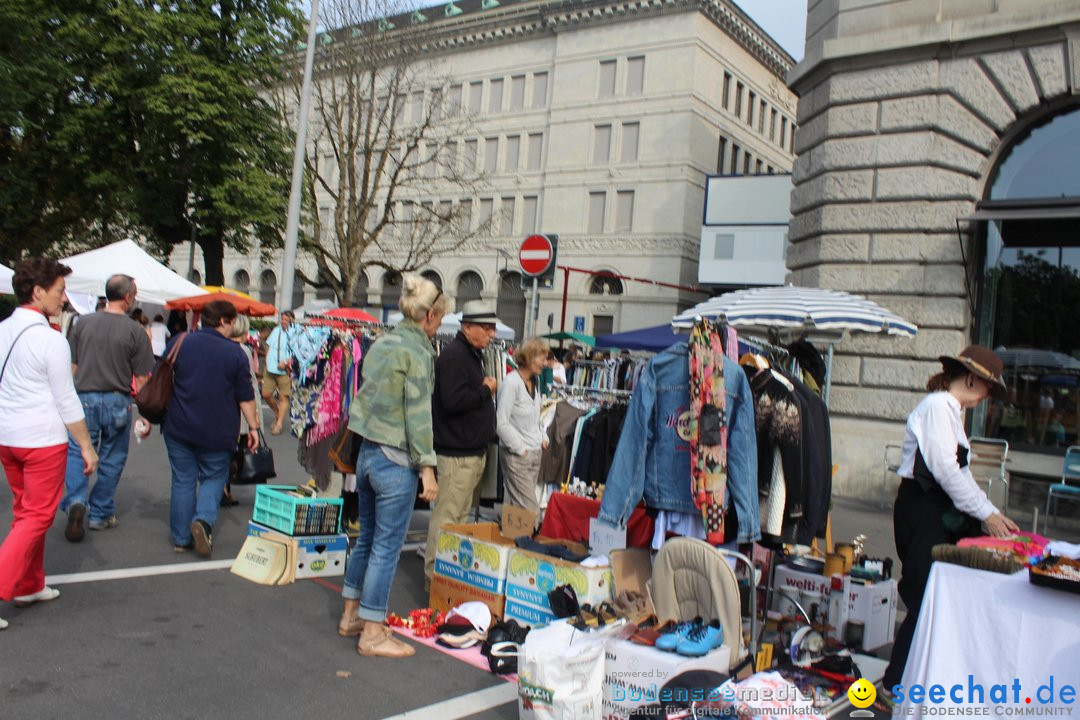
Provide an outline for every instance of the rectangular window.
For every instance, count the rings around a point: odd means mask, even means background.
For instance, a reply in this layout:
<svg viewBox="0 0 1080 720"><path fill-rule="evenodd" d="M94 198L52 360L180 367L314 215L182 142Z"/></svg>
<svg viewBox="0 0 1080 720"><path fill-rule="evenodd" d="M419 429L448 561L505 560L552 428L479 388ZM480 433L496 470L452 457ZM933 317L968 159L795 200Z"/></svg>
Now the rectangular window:
<svg viewBox="0 0 1080 720"><path fill-rule="evenodd" d="M515 230L514 226L515 216L515 197L502 197L500 205L500 230L499 234L506 236L512 236Z"/></svg>
<svg viewBox="0 0 1080 720"><path fill-rule="evenodd" d="M447 99L447 114L453 116L460 115L463 109L462 105L463 93L461 84L455 84L450 87Z"/></svg>
<svg viewBox="0 0 1080 720"><path fill-rule="evenodd" d="M478 115L481 111L482 105L483 81L477 81L469 83L469 93L468 104L469 113L473 115Z"/></svg>
<svg viewBox="0 0 1080 720"><path fill-rule="evenodd" d="M495 173L497 169L498 141L497 137L485 138L484 159L484 172L489 175Z"/></svg>
<svg viewBox="0 0 1080 720"><path fill-rule="evenodd" d="M733 143L730 158L730 163L729 174L734 175L738 174L738 160L740 152L740 148L738 144Z"/></svg>
<svg viewBox="0 0 1080 720"><path fill-rule="evenodd" d="M752 127L753 123L755 107L757 100L756 92L751 91L748 93L747 114L747 124Z"/></svg>
<svg viewBox="0 0 1080 720"><path fill-rule="evenodd" d="M789 135L788 148L789 152L794 152L793 148L794 142L794 138L796 130L796 126L793 121L791 124L791 131Z"/></svg>
<svg viewBox="0 0 1080 720"><path fill-rule="evenodd" d="M758 131L760 134L764 134L764 128L767 111L767 105L765 101L761 99L760 103L758 117Z"/></svg>
<svg viewBox="0 0 1080 720"><path fill-rule="evenodd" d="M494 198L481 198L480 202L478 222L478 229L481 229L484 234L490 235L494 233L493 220Z"/></svg>
<svg viewBox="0 0 1080 720"><path fill-rule="evenodd" d="M787 124L788 122L786 117L782 117L781 122L779 138L778 143L781 147L784 147L786 143L785 143L787 131Z"/></svg>
<svg viewBox="0 0 1080 720"><path fill-rule="evenodd" d="M441 175L448 177L454 177L459 173L458 162L459 146L457 142L448 142L444 149L441 159Z"/></svg>
<svg viewBox="0 0 1080 720"><path fill-rule="evenodd" d="M541 108L546 106L547 100L548 72L533 73L532 108Z"/></svg>
<svg viewBox="0 0 1080 720"><path fill-rule="evenodd" d="M464 165L463 172L466 174L474 174L478 172L478 140L472 139L465 142Z"/></svg>
<svg viewBox="0 0 1080 720"><path fill-rule="evenodd" d="M742 106L743 84L740 82L736 82L735 97L735 107L734 114L741 119L742 113Z"/></svg>
<svg viewBox="0 0 1080 720"><path fill-rule="evenodd" d="M491 79L489 87L489 96L488 111L492 114L498 113L502 111L503 99L503 91L504 81L500 77L499 79Z"/></svg>
<svg viewBox="0 0 1080 720"><path fill-rule="evenodd" d="M538 196L525 196L523 199L521 234L536 232L537 230Z"/></svg>
<svg viewBox="0 0 1080 720"><path fill-rule="evenodd" d="M473 207L472 198L462 200L459 205L460 230L464 234L471 232L472 228L472 211Z"/></svg>
<svg viewBox="0 0 1080 720"><path fill-rule="evenodd" d="M507 172L516 172L519 167L519 160L521 139L519 135L507 136L505 154L505 168Z"/></svg>
<svg viewBox="0 0 1080 720"><path fill-rule="evenodd" d="M756 162L756 167L755 172L759 175L763 173L763 161L759 158Z"/></svg>
<svg viewBox="0 0 1080 720"><path fill-rule="evenodd" d="M604 165L608 164L610 157L611 129L611 125L596 125L594 128L594 137L592 163L595 165Z"/></svg>
<svg viewBox="0 0 1080 720"><path fill-rule="evenodd" d="M588 207L587 232L595 234L603 233L606 204L606 192L590 192L588 198Z"/></svg>
<svg viewBox="0 0 1080 720"><path fill-rule="evenodd" d="M599 62L599 74L598 97L610 97L615 95L616 60L608 60Z"/></svg>
<svg viewBox="0 0 1080 720"><path fill-rule="evenodd" d="M418 125L422 123L425 115L425 103L423 90L412 93L411 110L411 121L413 125Z"/></svg>
<svg viewBox="0 0 1080 720"><path fill-rule="evenodd" d="M721 135L719 139L719 143L716 167L719 174L723 174L725 167L724 161L728 142L726 138Z"/></svg>
<svg viewBox="0 0 1080 720"><path fill-rule="evenodd" d="M644 56L627 58L627 83L626 94L629 96L639 96L643 94L644 71L645 60Z"/></svg>
<svg viewBox="0 0 1080 720"><path fill-rule="evenodd" d="M723 109L729 109L730 86L732 80L732 76L729 72L724 72L723 77L722 93L721 102Z"/></svg>
<svg viewBox="0 0 1080 720"><path fill-rule="evenodd" d="M511 77L510 110L515 111L524 109L525 95L525 75Z"/></svg>
<svg viewBox="0 0 1080 720"><path fill-rule="evenodd" d="M593 315L593 332L594 336L608 335L613 333L613 327L614 319L613 315Z"/></svg>
<svg viewBox="0 0 1080 720"><path fill-rule="evenodd" d="M616 195L616 205L615 232L632 232L632 225L634 202L634 191L618 191Z"/></svg>
<svg viewBox="0 0 1080 720"><path fill-rule="evenodd" d="M636 162L638 158L640 124L636 122L622 124L622 143L620 160L624 163L629 163Z"/></svg>
<svg viewBox="0 0 1080 720"><path fill-rule="evenodd" d="M444 222L451 217L451 201L447 200L439 201L438 208L438 218L440 222Z"/></svg>
<svg viewBox="0 0 1080 720"><path fill-rule="evenodd" d="M528 135L528 156L526 169L530 171L537 171L541 169L543 138L543 133L536 133Z"/></svg>
<svg viewBox="0 0 1080 720"><path fill-rule="evenodd" d="M770 121L769 140L775 142L776 140L777 120L778 112L775 108L771 110Z"/></svg>
<svg viewBox="0 0 1080 720"><path fill-rule="evenodd" d="M775 173L775 169L772 165L767 165L767 169L766 170L767 174L771 175Z"/></svg>
<svg viewBox="0 0 1080 720"><path fill-rule="evenodd" d="M743 175L749 175L751 170L751 165L752 157L750 153L744 151L743 160Z"/></svg>
<svg viewBox="0 0 1080 720"><path fill-rule="evenodd" d="M422 176L429 178L435 177L440 160L440 148L434 144L429 144L421 156L425 161L422 167Z"/></svg>

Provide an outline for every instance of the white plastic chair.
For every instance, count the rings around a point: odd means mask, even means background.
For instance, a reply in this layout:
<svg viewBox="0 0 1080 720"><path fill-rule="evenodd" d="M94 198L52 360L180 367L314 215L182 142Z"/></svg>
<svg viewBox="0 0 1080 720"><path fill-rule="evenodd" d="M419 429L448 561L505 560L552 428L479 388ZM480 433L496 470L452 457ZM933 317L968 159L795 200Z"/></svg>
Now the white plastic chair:
<svg viewBox="0 0 1080 720"><path fill-rule="evenodd" d="M970 445L969 468L977 483L986 483L986 493L994 501L995 485L1003 486L1003 499L1000 504L1003 512L1007 515L1009 510L1009 475L1006 465L1009 448L1008 442L1002 439L978 437L974 437L969 440Z"/></svg>

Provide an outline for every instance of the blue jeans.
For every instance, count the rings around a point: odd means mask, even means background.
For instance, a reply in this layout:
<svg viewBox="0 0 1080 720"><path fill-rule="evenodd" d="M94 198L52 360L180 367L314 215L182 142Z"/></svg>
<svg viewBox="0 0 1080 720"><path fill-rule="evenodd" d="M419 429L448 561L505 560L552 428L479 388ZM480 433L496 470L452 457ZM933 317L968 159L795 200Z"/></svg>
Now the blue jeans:
<svg viewBox="0 0 1080 720"><path fill-rule="evenodd" d="M73 503L87 504L89 520L102 522L115 514L115 493L128 456L131 420L131 398L128 393L108 392L86 392L78 394L82 405L91 441L98 453L99 461L96 481L90 490L90 478L83 474L84 465L79 445L69 436L65 484L66 491L60 508L66 512Z"/></svg>
<svg viewBox="0 0 1080 720"><path fill-rule="evenodd" d="M192 444L165 433L164 437L172 473L171 482L170 527L174 545L183 546L192 542L191 525L196 520L204 521L212 530L215 525L220 502L229 473L229 465L233 452L207 449Z"/></svg>
<svg viewBox="0 0 1080 720"><path fill-rule="evenodd" d="M347 599L360 599L359 617L367 621L382 622L385 618L391 587L409 525L416 495L419 475L416 469L398 465L388 459L377 444L364 441L357 462L357 484L360 512L360 535L348 560L342 596Z"/></svg>

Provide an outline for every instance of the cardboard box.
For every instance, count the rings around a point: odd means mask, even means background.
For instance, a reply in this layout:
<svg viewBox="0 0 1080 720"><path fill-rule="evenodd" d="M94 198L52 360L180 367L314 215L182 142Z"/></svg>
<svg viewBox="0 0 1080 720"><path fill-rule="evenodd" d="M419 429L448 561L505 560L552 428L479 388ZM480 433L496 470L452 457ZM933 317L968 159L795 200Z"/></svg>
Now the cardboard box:
<svg viewBox="0 0 1080 720"><path fill-rule="evenodd" d="M611 567L587 568L575 563L545 555L514 548L510 555L505 590L507 616L532 627L545 625L554 619L547 594L557 586L566 585L573 587L580 604L596 605L612 598L613 576Z"/></svg>
<svg viewBox="0 0 1080 720"><path fill-rule="evenodd" d="M266 527L254 521L248 521L248 536L273 539L278 542L288 542L293 548L291 555L295 564L295 578L300 579L319 577L344 576L349 547L349 537L344 534L317 536L289 536Z"/></svg>
<svg viewBox="0 0 1080 720"><path fill-rule="evenodd" d="M691 658L636 644L624 639L611 639L606 643L605 664L602 704L603 709L602 716L608 720L627 720L634 709L645 704L657 702L658 692L670 677L689 670L710 670L727 675L730 662L730 649L726 644L702 658ZM703 694L707 694L712 688L703 688Z"/></svg>
<svg viewBox="0 0 1080 720"><path fill-rule="evenodd" d="M864 625L864 634L861 649L867 651L876 649L893 641L895 632L897 603L897 582L891 579L865 586L852 578L850 586L847 620L861 621ZM784 587L793 587L803 592L820 593L822 598L821 611L827 613L831 591L831 579L818 574L797 570L784 565L778 565L775 570L771 609L778 610L781 602L779 590Z"/></svg>
<svg viewBox="0 0 1080 720"><path fill-rule="evenodd" d="M446 525L440 533L436 546L434 574L501 597L504 593L510 554L515 547L513 540L503 536L495 523L480 523L476 524Z"/></svg>
<svg viewBox="0 0 1080 720"><path fill-rule="evenodd" d="M495 617L504 617L504 597L440 575L435 575L432 580L429 599L429 606L437 611L447 612L451 609L465 602L474 601L484 602Z"/></svg>

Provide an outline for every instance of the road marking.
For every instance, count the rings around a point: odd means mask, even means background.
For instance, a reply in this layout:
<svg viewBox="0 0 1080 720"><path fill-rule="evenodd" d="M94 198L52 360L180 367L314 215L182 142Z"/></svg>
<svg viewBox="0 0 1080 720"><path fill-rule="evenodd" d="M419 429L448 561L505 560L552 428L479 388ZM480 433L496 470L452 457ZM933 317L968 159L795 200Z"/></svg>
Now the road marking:
<svg viewBox="0 0 1080 720"><path fill-rule="evenodd" d="M517 684L513 683L503 683L498 685L386 718L383 720L418 720L436 718L440 720L455 720L474 715L516 701L518 696Z"/></svg>
<svg viewBox="0 0 1080 720"><path fill-rule="evenodd" d="M48 585L59 585L92 582L107 580L116 580L216 570L230 569L235 560L228 560L210 561L137 567L49 576L45 579Z"/></svg>

